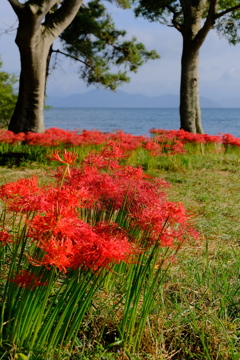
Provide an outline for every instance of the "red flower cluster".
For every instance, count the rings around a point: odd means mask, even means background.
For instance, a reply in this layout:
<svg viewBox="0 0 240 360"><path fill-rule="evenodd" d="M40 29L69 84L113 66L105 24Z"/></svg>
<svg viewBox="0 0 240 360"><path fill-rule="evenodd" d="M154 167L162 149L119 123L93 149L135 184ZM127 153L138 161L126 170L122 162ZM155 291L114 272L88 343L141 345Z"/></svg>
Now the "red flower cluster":
<svg viewBox="0 0 240 360"><path fill-rule="evenodd" d="M119 146L116 143L112 142L108 142L104 147L102 151L98 152L92 152L83 160L83 164L87 165L91 165L98 168L98 169L103 168L110 168L117 169L119 166L119 161L127 157L126 152Z"/></svg>
<svg viewBox="0 0 240 360"><path fill-rule="evenodd" d="M171 130L155 129L151 129L150 132L151 133L155 135L154 140L160 143L175 141L177 140L182 142L183 144L186 143L203 143L201 144L210 143L223 143L223 139L225 135L222 136L218 135L213 135L213 136L206 134L197 134L188 132L181 129L182 130Z"/></svg>
<svg viewBox="0 0 240 360"><path fill-rule="evenodd" d="M93 270L97 270L102 267L107 267L111 263L117 263L121 261L127 261L130 255L134 253L133 247L129 242L122 229L119 229L115 223L105 222L98 223L94 226L85 223L80 219L71 215L56 219L48 215L44 216L36 216L30 224L31 228L28 234L37 244L43 251L44 255L42 259L31 259L32 263L45 265L46 267L55 266L61 271L66 272L68 267L70 269L85 268L89 268ZM41 234L38 232L41 228Z"/></svg>
<svg viewBox="0 0 240 360"><path fill-rule="evenodd" d="M23 133L16 134L11 131L1 129L0 132L0 142L3 143L14 144L23 141L25 141L26 135Z"/></svg>
<svg viewBox="0 0 240 360"><path fill-rule="evenodd" d="M43 201L40 196L43 190L38 187L37 180L34 176L30 179L21 179L16 182L7 184L0 187L0 198L3 202L7 204L9 211L24 212L33 211L37 210L39 206L39 202Z"/></svg>
<svg viewBox="0 0 240 360"><path fill-rule="evenodd" d="M13 241L11 240L11 236L5 229L1 229L3 230L0 230L0 246L4 246L8 243L12 243Z"/></svg>
<svg viewBox="0 0 240 360"><path fill-rule="evenodd" d="M28 228L27 235L33 244L42 251L40 256L28 255L31 263L37 265L41 264L49 268L53 266L64 272L68 269L89 268L94 271L104 267L108 268L111 263L117 263L121 261L132 261L132 257L157 242L161 246L175 246L184 241L186 234L197 236L190 224L182 204L169 202L166 196L165 190L168 184L162 180L149 177L144 173L142 169L129 166L121 166L116 159L124 155L121 149L111 143L98 155L92 153L84 161L80 167L73 167L70 177L61 166L56 173L57 186L51 186L42 188L38 187L36 178L24 179L0 187L0 197L10 211L27 212L34 212L34 216L28 218L27 223ZM74 155L65 151L62 158L58 153L54 153L54 158L68 167L75 159ZM18 277L16 281L20 284L22 278Z"/></svg>
<svg viewBox="0 0 240 360"><path fill-rule="evenodd" d="M0 131L0 142L14 144L20 141L24 141L27 145L55 146L63 145L68 146L77 146L100 145L105 144L108 142L113 142L118 144L122 149L129 150L133 150L137 148L135 147L141 146L144 141L148 141L149 138L141 136L134 136L130 134L126 134L121 131L110 133L102 133L99 131L89 131L85 130L81 131L71 131L54 128L51 128L46 130L44 134L34 133L30 132L26 134L23 133L19 134L15 134L11 131L3 130Z"/></svg>
<svg viewBox="0 0 240 360"><path fill-rule="evenodd" d="M142 136L135 136L119 131L111 133L102 133L99 131L89 131L85 130L81 131L71 131L54 128L46 130L44 134L32 133L25 133L15 134L10 131L0 130L0 142L5 143L14 144L22 141L26 144L31 145L52 146L50 147L63 145L67 146L80 146L84 147L92 145L98 145L105 146L113 152L113 148L118 149L120 158L129 155L131 151L141 147L148 150L151 156L171 155L185 153L184 143L198 143L202 144L213 143L222 145L226 147L230 145L240 147L240 139L228 134L212 136L207 134L195 134L187 132L183 130L171 130L153 129L149 132L155 135L153 138ZM53 155L53 159L66 164L66 159L59 160L57 152ZM99 165L102 160L99 155ZM106 166L103 160L103 166ZM120 159L117 155L116 158Z"/></svg>
<svg viewBox="0 0 240 360"><path fill-rule="evenodd" d="M26 288L30 290L32 290L37 286L43 286L47 284L47 282L42 283L41 281L40 283L40 277L39 277L34 274L30 272L25 270L21 270L18 274L16 274L14 278L8 280L11 282L12 282L16 283L19 287Z"/></svg>
<svg viewBox="0 0 240 360"><path fill-rule="evenodd" d="M231 145L235 146L240 147L240 138L237 138L229 134L226 134L222 135L222 142L225 147L226 147L230 145Z"/></svg>

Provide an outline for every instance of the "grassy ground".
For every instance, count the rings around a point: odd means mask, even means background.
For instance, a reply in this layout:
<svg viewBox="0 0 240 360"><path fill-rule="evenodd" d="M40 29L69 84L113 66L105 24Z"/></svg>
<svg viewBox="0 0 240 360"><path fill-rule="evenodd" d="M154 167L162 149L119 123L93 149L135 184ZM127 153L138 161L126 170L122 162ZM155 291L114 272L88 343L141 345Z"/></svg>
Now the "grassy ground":
<svg viewBox="0 0 240 360"><path fill-rule="evenodd" d="M188 210L194 213L197 227L202 235L202 240L190 249L186 249L181 253L178 266L173 266L165 289L164 298L165 307L162 315L165 326L165 335L169 342L166 359L170 359L169 353L170 349L174 359L240 359L240 318L240 290L239 281L240 259L239 255L240 235L240 227L239 223L240 215L240 181L239 177L240 163L240 157L226 154L223 159L217 156L206 156L199 159L191 159L191 165L180 171L159 170L158 174L170 182L174 186L169 189L169 196L175 201L182 201ZM168 322L165 321L170 318L170 323L167 327Z"/></svg>
<svg viewBox="0 0 240 360"><path fill-rule="evenodd" d="M240 157L238 151L224 154L200 153L193 153L189 155L177 155L172 157L148 158L146 154L140 151L132 156L129 162L135 165L142 165L145 170L152 175L166 179L171 185L168 191L171 201L182 201L187 210L193 214L196 227L201 233L201 240L182 249L172 265L168 274L145 331L143 343L139 354L128 354L116 345L110 348L107 347L116 329L116 319L113 313L108 314L107 326L102 330L103 317L107 311L104 299L100 296L96 307L96 311L89 315L82 332L76 353L71 359L76 360L147 359L166 360L175 359L240 360L240 354L240 206ZM48 167L30 163L25 166L0 168L0 184L20 178L35 175L44 180Z"/></svg>

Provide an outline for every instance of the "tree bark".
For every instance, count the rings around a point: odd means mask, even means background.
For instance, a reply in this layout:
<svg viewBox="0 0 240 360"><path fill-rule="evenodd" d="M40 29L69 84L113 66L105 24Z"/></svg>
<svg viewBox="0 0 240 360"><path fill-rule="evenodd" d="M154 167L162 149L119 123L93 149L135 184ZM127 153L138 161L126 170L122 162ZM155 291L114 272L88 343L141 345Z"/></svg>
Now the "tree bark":
<svg viewBox="0 0 240 360"><path fill-rule="evenodd" d="M76 15L83 1L84 0L63 0L58 9L58 0L35 0L28 1L23 4L16 0L8 0L12 7L18 17L19 23L16 39L16 43L20 52L21 69L17 104L9 125L9 129L15 133L32 131L33 132L44 132L44 106L47 65L49 52L50 48L54 41L61 33L72 21Z"/></svg>
<svg viewBox="0 0 240 360"><path fill-rule="evenodd" d="M181 129L189 132L196 133L203 133L203 129L201 121L201 113L199 95L199 49L192 49L190 44L183 38L183 47L181 67L181 74L180 97L180 119Z"/></svg>
<svg viewBox="0 0 240 360"><path fill-rule="evenodd" d="M211 27L211 23L205 22L203 31L202 23L203 13L206 8L206 0L200 0L196 1L190 0L186 0L182 2L184 17L184 22L181 31L183 38L183 46L181 62L181 73L180 96L180 126L182 130L195 133L203 133L203 129L201 121L201 115L199 93L199 50Z"/></svg>
<svg viewBox="0 0 240 360"><path fill-rule="evenodd" d="M21 68L18 99L14 112L9 125L9 129L15 133L32 131L41 133L45 131L44 124L44 106L45 94L46 72L47 59L50 47L51 44L46 39L41 37L39 31L30 38L26 36L25 25L20 24L16 40L20 52Z"/></svg>

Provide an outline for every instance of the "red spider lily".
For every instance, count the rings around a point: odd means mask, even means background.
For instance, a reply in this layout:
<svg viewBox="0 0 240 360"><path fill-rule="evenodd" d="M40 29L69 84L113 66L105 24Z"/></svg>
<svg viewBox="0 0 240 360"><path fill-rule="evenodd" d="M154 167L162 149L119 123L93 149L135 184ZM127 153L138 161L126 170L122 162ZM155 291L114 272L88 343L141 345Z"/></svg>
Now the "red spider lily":
<svg viewBox="0 0 240 360"><path fill-rule="evenodd" d="M115 158L123 153L116 148L107 148L102 151L102 159L106 158L107 164L102 162L98 168L93 156L93 166L84 162L80 168L73 168L71 177L62 178L62 171L58 170L56 174L57 182L57 187L38 188L36 179L24 179L13 184L8 184L0 188L0 196L6 203L11 210L36 212L34 217L27 220L28 229L27 235L37 247L42 250L42 258L28 257L32 264L40 264L49 267L54 266L64 272L71 268L75 269L79 267L88 268L95 271L102 267L109 267L110 263L129 260L139 247L150 247L155 241L162 246L173 246L184 241L185 233L194 233L191 229L188 218L181 203L172 203L167 201L165 190L167 184L163 180L152 178L144 173L142 169L129 166L120 166ZM102 222L98 220L90 219L91 225L79 218L80 209L85 209L96 214L100 211L105 211L106 216L114 212L124 211L128 231L121 228L119 224L108 221ZM64 159L60 158L58 152L54 154L55 159L69 166L75 159L75 155L64 151ZM142 234L139 239L134 239L131 234L131 228L139 230ZM112 157L118 166L109 168L108 161Z"/></svg>
<svg viewBox="0 0 240 360"><path fill-rule="evenodd" d="M119 164L118 161L110 159L104 157L100 154L95 154L91 153L83 160L83 164L86 165L96 166L100 169L101 168L115 169L119 168Z"/></svg>
<svg viewBox="0 0 240 360"><path fill-rule="evenodd" d="M73 165L77 157L77 155L72 152L66 151L66 149L64 150L63 159L59 156L59 151L56 151L52 154L51 159L57 161L58 161L64 164Z"/></svg>
<svg viewBox="0 0 240 360"><path fill-rule="evenodd" d="M40 280L40 277L39 277L34 274L30 272L25 270L21 270L18 274L16 274L14 278L8 280L15 283L20 287L25 288L31 290L35 290L33 289L37 286L43 286L47 285L47 282L42 283Z"/></svg>
<svg viewBox="0 0 240 360"><path fill-rule="evenodd" d="M12 243L13 241L11 240L11 236L4 228L1 232L0 230L0 246L4 246L8 243Z"/></svg>
<svg viewBox="0 0 240 360"><path fill-rule="evenodd" d="M28 236L35 241L37 246L43 250L44 255L42 259L34 259L29 257L32 264L41 264L47 267L55 266L61 271L66 272L68 268L77 268L82 267L96 270L100 267L106 267L113 262L127 261L130 255L134 254L133 247L128 240L124 232L119 228L117 224L107 223L100 223L93 227L74 216L67 216L56 219L51 213L44 216L37 215L29 223L29 229Z"/></svg>
<svg viewBox="0 0 240 360"><path fill-rule="evenodd" d="M109 141L101 152L100 154L105 158L108 159L115 159L119 161L121 158L125 158L129 156L130 155L126 155L126 152L121 148L121 144L117 144L113 141Z"/></svg>
<svg viewBox="0 0 240 360"><path fill-rule="evenodd" d="M222 136L223 145L227 146L229 145L233 145L239 147L240 147L240 138L236 138L233 136L229 134L226 134Z"/></svg>
<svg viewBox="0 0 240 360"><path fill-rule="evenodd" d="M92 152L84 159L83 164L86 165L96 166L99 168L116 169L120 167L119 162L120 160L129 156L130 155L125 153L127 152L121 148L120 145L116 145L116 143L112 142L108 142L105 146L102 151L98 152Z"/></svg>
<svg viewBox="0 0 240 360"><path fill-rule="evenodd" d="M65 178L65 186L70 189L77 190L85 189L86 193L86 197L82 199L81 207L90 207L100 209L106 209L111 202L114 208L116 203L119 204L116 206L121 206L123 199L121 193L119 189L118 184L110 174L100 172L96 167L89 166L85 166L81 168L73 168L71 172L71 178ZM61 177L61 173L57 172L57 176L60 182Z"/></svg>
<svg viewBox="0 0 240 360"><path fill-rule="evenodd" d="M28 259L32 265L36 266L43 265L49 269L51 267L57 267L61 271L65 273L67 272L67 268L70 268L71 263L71 259L74 255L72 243L70 239L66 239L61 241L59 241L52 236L49 240L45 239L45 243L41 245L40 243L38 244L40 248L42 248L44 252L44 255L42 259L37 259L33 258L28 255Z"/></svg>
<svg viewBox="0 0 240 360"><path fill-rule="evenodd" d="M76 213L77 207L81 207L85 200L89 198L89 194L87 188L83 187L83 186L78 189L71 188L66 186L61 188L50 187L43 189L42 193L36 197L36 201L38 204L38 212L48 212L50 211L57 216L63 213L67 214L70 213Z"/></svg>
<svg viewBox="0 0 240 360"><path fill-rule="evenodd" d="M15 134L10 131L4 130L0 131L0 142L14 144L20 141L23 141L29 145L54 146L63 145L61 144L77 146L98 145L104 145L110 143L114 143L125 154L130 150L134 150L139 147L143 147L149 149L151 155L156 156L161 155L161 146L168 143L171 147L175 145L176 141L179 141L184 144L188 142L193 143L218 143L226 145L232 145L240 147L240 139L228 134L211 136L207 134L195 134L187 132L183 130L171 130L153 129L149 131L154 135L154 140L159 146L159 148L152 144L152 140L148 137L138 136L134 136L130 134L126 134L122 131L118 131L111 133L102 133L96 130L86 131L88 130L78 131L72 131L53 128L46 130L44 134L31 133L25 134ZM173 148L166 153L170 155L176 153L182 153L183 149L178 146ZM55 160L65 163L72 160L68 159Z"/></svg>
<svg viewBox="0 0 240 360"><path fill-rule="evenodd" d="M109 264L118 263L121 261L129 262L129 254L132 255L133 253L131 246L127 240L127 239L123 240L115 239L111 238L111 241L104 240L100 238L91 244L91 246L87 245L88 246L80 247L77 251L73 261L73 268L75 269L80 267L89 268L94 271L96 271L100 268L109 268ZM98 241L101 240L101 242Z"/></svg>
<svg viewBox="0 0 240 360"><path fill-rule="evenodd" d="M133 245L129 241L126 236L124 231L118 227L118 224L111 223L105 222L101 222L93 227L93 234L95 235L88 238L84 241L79 241L76 244L76 251L73 258L71 267L76 268L81 266L89 268L96 271L100 268L104 267L108 268L109 264L116 263L123 261L129 262L132 255L136 253L136 248L134 251Z"/></svg>
<svg viewBox="0 0 240 360"><path fill-rule="evenodd" d="M26 212L31 211L38 209L38 203L37 199L40 194L42 194L42 189L38 187L37 180L34 176L30 179L21 179L13 183L9 183L0 187L0 198L7 206L10 211L22 212Z"/></svg>
<svg viewBox="0 0 240 360"><path fill-rule="evenodd" d="M35 215L33 219L28 222L29 227L28 236L36 242L39 247L44 247L49 240L53 238L54 240L63 241L68 238L73 239L71 240L77 239L79 235L81 235L83 231L89 230L90 225L86 224L74 214L68 213L64 211L60 212L58 214L49 212L44 215Z"/></svg>
<svg viewBox="0 0 240 360"><path fill-rule="evenodd" d="M83 168L73 168L71 178L65 180L65 186L74 190L85 189L87 195L82 203L82 207L92 207L96 209L106 209L110 206L115 210L120 209L123 205L127 196L128 200L128 208L130 203L133 208L138 202L142 206L148 206L156 200L156 194L160 192L163 197L162 191L163 187L166 187L166 182L149 178L149 176L145 174L141 168L134 168L130 166L120 167L116 169L112 169L110 174L100 172L96 167L91 167L84 164ZM61 174L57 172L57 177L60 178ZM150 179L152 181L146 181L146 179Z"/></svg>
<svg viewBox="0 0 240 360"><path fill-rule="evenodd" d="M23 133L14 134L13 132L5 130L0 130L0 141L1 143L5 143L14 144L23 141L25 141L25 134Z"/></svg>
<svg viewBox="0 0 240 360"><path fill-rule="evenodd" d="M155 135L154 140L159 142L160 143L172 141L179 140L184 144L185 143L200 143L204 144L209 143L219 143L225 145L229 143L239 147L240 146L240 142L239 138L235 138L234 136L228 134L222 135L223 136L218 135L198 134L190 133L181 129L182 130L167 130L157 129L153 129L149 131Z"/></svg>
<svg viewBox="0 0 240 360"><path fill-rule="evenodd" d="M127 198L126 207L127 215L133 226L140 226L141 229L148 232L149 246L161 236L161 245L172 245L175 240L180 241L184 241L184 233L188 231L188 218L181 203L171 203L166 200L166 195L162 190L167 184L161 180L157 181L144 174L141 168L123 167L112 171L111 175L99 172L96 168L89 168L85 166L75 170L70 180L69 178L68 186L75 188L88 185L88 189L90 193L94 194L95 203L89 204L85 203L85 206L94 206L99 209L108 209L109 206L116 210L122 208ZM175 224L181 224L181 229L176 233ZM163 231L165 224L167 218L168 220L168 231Z"/></svg>
<svg viewBox="0 0 240 360"><path fill-rule="evenodd" d="M171 144L167 152L167 155L182 154L186 153L186 150L184 148L184 144L178 140L175 140L173 144ZM166 144L165 147L163 148L166 148Z"/></svg>
<svg viewBox="0 0 240 360"><path fill-rule="evenodd" d="M159 156L162 155L162 148L160 144L155 141L151 140L148 141L142 146L149 151L151 155L155 156Z"/></svg>

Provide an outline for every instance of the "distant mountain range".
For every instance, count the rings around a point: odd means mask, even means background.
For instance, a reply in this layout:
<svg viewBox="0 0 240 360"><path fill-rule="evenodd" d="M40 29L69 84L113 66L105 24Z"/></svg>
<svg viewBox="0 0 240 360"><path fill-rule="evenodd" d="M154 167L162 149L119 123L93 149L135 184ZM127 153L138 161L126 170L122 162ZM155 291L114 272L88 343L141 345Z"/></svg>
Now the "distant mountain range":
<svg viewBox="0 0 240 360"><path fill-rule="evenodd" d="M240 97L226 97L224 98L218 98L217 100L221 105L222 108L240 108Z"/></svg>
<svg viewBox="0 0 240 360"><path fill-rule="evenodd" d="M98 89L94 89L82 94L73 94L69 96L65 97L55 97L49 96L47 99L46 104L55 107L73 107L78 108L85 107L98 108L120 107L145 108L174 108L179 107L179 95L173 95L169 94L158 96L154 96L152 97L141 94L133 94L122 91L118 91L114 92L107 90ZM219 108L221 107L220 103L205 97L200 97L200 101L201 107L210 108Z"/></svg>

